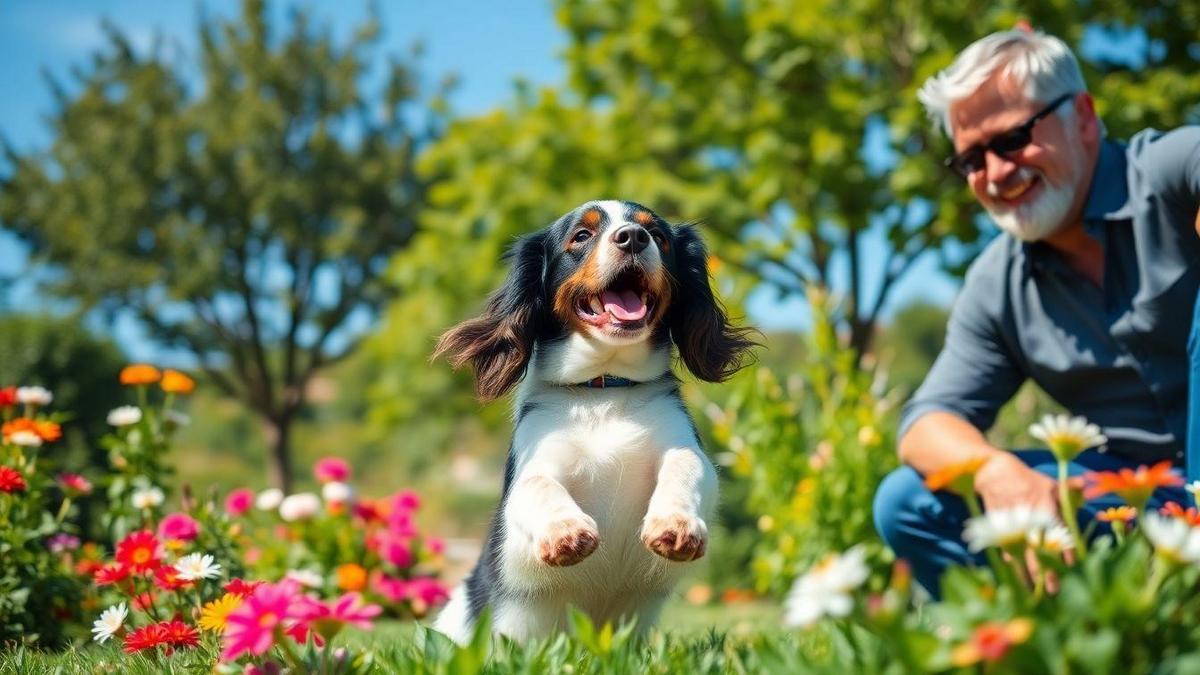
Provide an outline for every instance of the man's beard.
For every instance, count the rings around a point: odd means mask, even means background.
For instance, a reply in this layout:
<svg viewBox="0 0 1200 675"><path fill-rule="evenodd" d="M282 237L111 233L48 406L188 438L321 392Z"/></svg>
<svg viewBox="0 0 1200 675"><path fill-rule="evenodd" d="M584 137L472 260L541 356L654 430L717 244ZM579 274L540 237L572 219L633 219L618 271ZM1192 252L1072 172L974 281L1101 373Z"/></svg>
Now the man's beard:
<svg viewBox="0 0 1200 675"><path fill-rule="evenodd" d="M1082 153L1075 149L1071 173L1063 185L1052 185L1041 172L1028 167L1021 166L1012 180L1025 183L1035 176L1040 180L1040 193L1030 201L1014 208L1004 207L984 207L999 228L1020 240L1028 242L1039 241L1051 235L1064 225L1074 202L1078 181L1083 165ZM990 196L997 197L1001 190L995 184L989 183L986 190Z"/></svg>

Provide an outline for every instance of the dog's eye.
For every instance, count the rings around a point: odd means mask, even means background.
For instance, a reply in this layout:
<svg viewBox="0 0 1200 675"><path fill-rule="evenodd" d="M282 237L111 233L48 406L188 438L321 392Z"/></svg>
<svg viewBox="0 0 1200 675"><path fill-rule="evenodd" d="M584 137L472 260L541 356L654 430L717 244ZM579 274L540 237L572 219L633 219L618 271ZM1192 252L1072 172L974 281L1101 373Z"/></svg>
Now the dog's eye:
<svg viewBox="0 0 1200 675"><path fill-rule="evenodd" d="M592 237L592 233L588 230L582 229L575 233L572 239L573 243L582 243L586 241Z"/></svg>
<svg viewBox="0 0 1200 675"><path fill-rule="evenodd" d="M650 232L656 243L661 247L665 244L666 240L665 236L661 230L655 229Z"/></svg>

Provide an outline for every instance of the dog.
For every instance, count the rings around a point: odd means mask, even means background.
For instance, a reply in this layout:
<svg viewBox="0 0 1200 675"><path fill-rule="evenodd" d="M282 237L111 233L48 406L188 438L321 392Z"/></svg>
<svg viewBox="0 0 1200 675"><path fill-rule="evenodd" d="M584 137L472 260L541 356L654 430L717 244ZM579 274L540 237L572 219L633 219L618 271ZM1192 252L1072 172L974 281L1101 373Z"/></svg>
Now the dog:
<svg viewBox="0 0 1200 675"><path fill-rule="evenodd" d="M697 379L724 382L749 360L752 329L733 327L710 286L706 249L693 225L670 225L651 210L633 202L608 200L585 203L540 231L519 240L507 254L512 266L502 287L491 295L482 315L453 327L440 338L433 357L446 355L456 368L471 364L480 400L495 400L516 385L514 431L505 469L501 496L480 559L437 618L434 628L462 644L470 639L485 608L491 611L492 631L522 641L546 636L564 627L569 605L585 613L595 624L633 619L642 633L654 625L669 593L690 563L704 556L717 501L717 473L702 449L693 420L685 408L671 364L673 343L683 364Z"/></svg>

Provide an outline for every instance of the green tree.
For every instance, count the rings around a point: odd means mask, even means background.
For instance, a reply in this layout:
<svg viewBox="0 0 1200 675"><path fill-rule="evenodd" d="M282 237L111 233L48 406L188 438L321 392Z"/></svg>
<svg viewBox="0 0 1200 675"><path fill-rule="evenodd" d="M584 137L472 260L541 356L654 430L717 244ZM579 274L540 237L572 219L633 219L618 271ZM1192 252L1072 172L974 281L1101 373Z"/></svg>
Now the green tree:
<svg viewBox="0 0 1200 675"><path fill-rule="evenodd" d="M415 155L443 124L439 97L423 98L410 62L392 59L381 74L370 70L380 34L375 20L365 24L343 45L301 11L293 11L284 30L272 25L264 0L246 0L236 21L201 20L198 62L193 66L166 59L160 47L140 55L117 29L108 27L109 42L70 88L52 81L58 104L51 119L55 139L48 151L22 154L5 147L11 170L0 181L0 221L31 244L36 257L61 271L51 290L88 308L131 312L158 342L190 352L213 384L257 413L266 431L271 482L286 489L291 479L290 429L306 405L306 386L318 370L352 353L362 338L360 329L395 292L383 275L389 258L412 241L428 186L415 172Z"/></svg>

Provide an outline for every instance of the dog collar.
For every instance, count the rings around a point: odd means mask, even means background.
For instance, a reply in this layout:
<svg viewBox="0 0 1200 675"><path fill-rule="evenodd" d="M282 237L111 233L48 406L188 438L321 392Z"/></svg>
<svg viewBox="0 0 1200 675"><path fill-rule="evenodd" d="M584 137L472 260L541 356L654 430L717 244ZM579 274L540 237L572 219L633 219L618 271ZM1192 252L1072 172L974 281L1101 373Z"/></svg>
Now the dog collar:
<svg viewBox="0 0 1200 675"><path fill-rule="evenodd" d="M641 383L625 378L606 374L578 384L576 386L591 388L627 387L637 385Z"/></svg>

